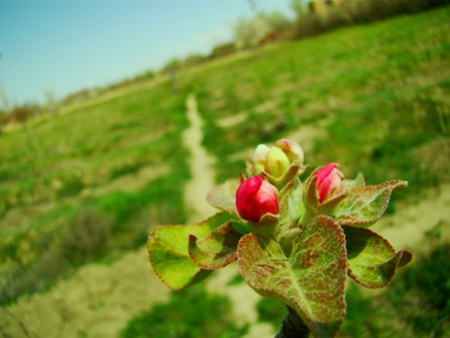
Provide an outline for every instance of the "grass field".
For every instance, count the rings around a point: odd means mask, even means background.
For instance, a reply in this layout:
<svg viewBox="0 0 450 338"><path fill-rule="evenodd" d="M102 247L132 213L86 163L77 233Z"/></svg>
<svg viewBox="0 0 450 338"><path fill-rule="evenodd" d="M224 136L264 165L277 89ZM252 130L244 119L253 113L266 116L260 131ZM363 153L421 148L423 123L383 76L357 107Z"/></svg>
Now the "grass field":
<svg viewBox="0 0 450 338"><path fill-rule="evenodd" d="M345 176L351 177L362 171L370 184L396 178L410 181L408 189L395 197L389 212L396 213L400 207L427 199L431 190L450 184L450 6L368 25L349 27L299 41L271 45L212 63L180 70L177 74L178 90L174 91L169 80L149 82L122 93L110 93L107 97L36 120L0 136L0 304L8 305L22 295L48 290L62 278L69 278L79 267L94 262L109 265L129 250L143 245L152 226L163 223L183 223L190 217L183 200L184 186L191 176L188 164L189 155L182 139L182 133L188 126L185 103L188 94L192 92L197 96L199 111L204 120L204 146L215 159L216 182L237 177L257 144L288 137L302 143L306 153L306 162L314 166L338 161ZM354 285L350 285L348 295L348 318L342 329L342 336L445 336L450 334L450 292L448 276L449 242L442 229L450 224L448 212L427 238L433 243L433 249L424 253L418 248L410 248L417 256L416 263L402 273L385 292L370 296ZM172 306L165 304L131 322L127 332L135 337L142 322L165 321L151 316L170 316ZM260 304L261 321L272 317L278 326L284 314L275 304ZM195 305L208 306L216 298L207 298L201 303L194 300L204 297L204 290L200 289L185 296ZM230 318L223 318L223 327L228 326L230 336L245 332L245 328L234 326ZM173 296L172 307L180 307L184 299ZM218 297L218 311L227 306L227 300ZM186 322L198 324L190 317Z"/></svg>

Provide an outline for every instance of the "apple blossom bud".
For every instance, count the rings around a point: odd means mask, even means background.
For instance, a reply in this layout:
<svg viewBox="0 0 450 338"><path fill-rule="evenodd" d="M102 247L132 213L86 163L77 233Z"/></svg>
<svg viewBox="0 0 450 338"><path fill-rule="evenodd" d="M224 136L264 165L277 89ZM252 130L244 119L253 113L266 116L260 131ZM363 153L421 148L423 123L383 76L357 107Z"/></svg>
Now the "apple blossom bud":
<svg viewBox="0 0 450 338"><path fill-rule="evenodd" d="M239 213L242 218L258 223L263 215L269 213L275 215L279 213L279 209L278 190L261 176L257 176L245 180L239 187L236 193L236 206Z"/></svg>
<svg viewBox="0 0 450 338"><path fill-rule="evenodd" d="M258 145L256 149L253 157L254 167L256 174L263 172L264 170L266 159L267 154L270 149L267 145L261 144L259 145Z"/></svg>
<svg viewBox="0 0 450 338"><path fill-rule="evenodd" d="M277 147L271 147L266 156L265 171L275 177L280 177L286 172L289 167L290 163L289 159L285 153L281 149Z"/></svg>
<svg viewBox="0 0 450 338"><path fill-rule="evenodd" d="M301 146L297 143L288 139L279 139L274 147L269 147L263 144L258 145L253 156L253 174L255 175L263 172L269 175L273 178L279 178L283 176L294 162L301 166L303 164L304 156Z"/></svg>
<svg viewBox="0 0 450 338"><path fill-rule="evenodd" d="M322 203L331 197L342 192L343 188L343 183L344 175L336 168L339 167L339 163L330 163L322 168L321 170L316 173L317 181L317 189L319 196L319 203Z"/></svg>
<svg viewBox="0 0 450 338"><path fill-rule="evenodd" d="M284 138L282 139L281 139L276 142L276 146L282 150L286 154L290 161L291 162L297 160L302 164L304 160L304 154L303 150L299 144L289 139Z"/></svg>

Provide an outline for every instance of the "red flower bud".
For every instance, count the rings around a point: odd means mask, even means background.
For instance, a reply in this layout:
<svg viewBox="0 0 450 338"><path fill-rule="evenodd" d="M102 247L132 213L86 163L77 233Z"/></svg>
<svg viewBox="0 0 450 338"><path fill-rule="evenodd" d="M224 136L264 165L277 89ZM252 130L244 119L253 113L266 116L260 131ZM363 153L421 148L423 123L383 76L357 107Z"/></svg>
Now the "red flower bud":
<svg viewBox="0 0 450 338"><path fill-rule="evenodd" d="M326 200L334 195L339 194L343 190L343 186L342 182L344 175L336 168L340 165L336 163L330 163L322 168L319 172L316 173L317 181L317 188L319 195L319 203L322 203Z"/></svg>
<svg viewBox="0 0 450 338"><path fill-rule="evenodd" d="M261 176L257 176L245 180L239 187L236 193L236 204L239 214L245 219L258 223L262 216L268 213L277 215L279 212L279 207L278 192L276 188L268 182Z"/></svg>

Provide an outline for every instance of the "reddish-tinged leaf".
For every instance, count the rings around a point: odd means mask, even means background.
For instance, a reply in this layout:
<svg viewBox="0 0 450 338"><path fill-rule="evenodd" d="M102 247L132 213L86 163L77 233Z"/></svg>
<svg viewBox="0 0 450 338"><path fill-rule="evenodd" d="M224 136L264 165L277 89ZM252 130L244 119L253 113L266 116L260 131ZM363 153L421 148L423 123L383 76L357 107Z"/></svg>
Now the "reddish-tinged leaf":
<svg viewBox="0 0 450 338"><path fill-rule="evenodd" d="M199 238L205 237L215 229L230 220L230 215L226 213L219 213L200 223L184 225L168 225L156 227L149 236L147 244L150 261L155 272L164 283L173 289L181 289L200 281L209 275L210 271L203 270L192 261L188 251L189 235L192 234Z"/></svg>
<svg viewBox="0 0 450 338"><path fill-rule="evenodd" d="M319 216L306 226L293 244L292 255L287 257L278 243L270 239L259 236L254 233L246 235L240 240L238 250L238 261L242 275L251 286L259 293L264 296L281 300L295 310L316 336L325 337L333 336L337 331L345 314L345 302L344 298L347 269L347 262L345 246L345 238L341 227L330 218L325 216Z"/></svg>
<svg viewBox="0 0 450 338"><path fill-rule="evenodd" d="M241 182L236 179L234 180L228 180L222 184L213 188L207 196L208 203L217 208L224 211L230 212L235 215L239 215L236 208L236 192L239 187Z"/></svg>
<svg viewBox="0 0 450 338"><path fill-rule="evenodd" d="M205 237L198 239L195 235L191 234L189 238L189 253L192 260L200 267L207 270L214 270L224 267L237 259L236 253L239 240L245 234L249 233L251 230L247 225L234 221L229 221L221 226Z"/></svg>
<svg viewBox="0 0 450 338"><path fill-rule="evenodd" d="M396 271L397 267L407 264L412 258L412 253L407 250L402 250L396 253L388 241L377 234L368 229L351 227L343 227L346 238L347 253L349 262L349 274L355 281L364 286L370 288L379 288L384 287L390 283Z"/></svg>
<svg viewBox="0 0 450 338"><path fill-rule="evenodd" d="M358 227L368 227L377 221L383 214L387 208L390 197L393 192L403 189L407 186L407 182L398 180L392 180L379 185L363 186L359 186L349 190L347 196L333 209L333 218L341 225L348 225Z"/></svg>

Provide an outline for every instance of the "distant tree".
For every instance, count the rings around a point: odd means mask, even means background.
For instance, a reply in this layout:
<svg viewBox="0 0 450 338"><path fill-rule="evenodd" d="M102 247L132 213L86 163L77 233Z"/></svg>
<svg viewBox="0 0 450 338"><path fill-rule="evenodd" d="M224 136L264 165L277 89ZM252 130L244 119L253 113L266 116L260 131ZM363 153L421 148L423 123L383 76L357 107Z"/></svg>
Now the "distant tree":
<svg viewBox="0 0 450 338"><path fill-rule="evenodd" d="M291 23L289 19L280 11L273 11L266 14L263 14L263 16L267 22L272 32L282 33L285 30L291 26Z"/></svg>
<svg viewBox="0 0 450 338"><path fill-rule="evenodd" d="M182 61L178 58L174 57L165 64L162 69L163 72L166 72L170 70L175 70L179 69L182 65Z"/></svg>
<svg viewBox="0 0 450 338"><path fill-rule="evenodd" d="M46 104L44 104L47 111L47 112L51 113L55 113L57 108L57 101L55 97L54 92L50 90L46 90L44 93L45 103Z"/></svg>
<svg viewBox="0 0 450 338"><path fill-rule="evenodd" d="M173 91L177 91L178 89L178 85L176 73L180 69L182 65L182 61L181 60L177 58L173 58L164 66L162 70L167 73L171 82Z"/></svg>
<svg viewBox="0 0 450 338"><path fill-rule="evenodd" d="M258 13L255 1L253 0L248 0L251 10L256 14Z"/></svg>
<svg viewBox="0 0 450 338"><path fill-rule="evenodd" d="M308 13L308 2L310 1L300 0L291 0L291 4L290 6L293 11L294 11L297 20L301 19L302 17Z"/></svg>
<svg viewBox="0 0 450 338"><path fill-rule="evenodd" d="M234 31L235 40L234 38L235 44L237 49L241 49L252 48L258 46L260 41L268 34L272 31L268 21L260 15L248 18L244 16L239 17L236 23L231 26Z"/></svg>
<svg viewBox="0 0 450 338"><path fill-rule="evenodd" d="M269 13L259 13L249 18L244 16L239 17L236 23L232 24L231 27L234 32L234 40L237 49L241 49L252 48L260 45L263 40L269 35L278 35L291 25L290 23L284 14L278 11L274 11Z"/></svg>
<svg viewBox="0 0 450 338"><path fill-rule="evenodd" d="M5 90L1 84L0 85L0 99L3 106L3 109L5 112L10 110L10 101L8 96Z"/></svg>
<svg viewBox="0 0 450 338"><path fill-rule="evenodd" d="M206 56L199 54L189 54L184 61L184 64L188 66L190 66L202 63L203 62L206 60Z"/></svg>
<svg viewBox="0 0 450 338"><path fill-rule="evenodd" d="M234 43L224 43L214 47L211 53L210 57L213 58L221 57L227 55L228 55L236 51L236 48Z"/></svg>

